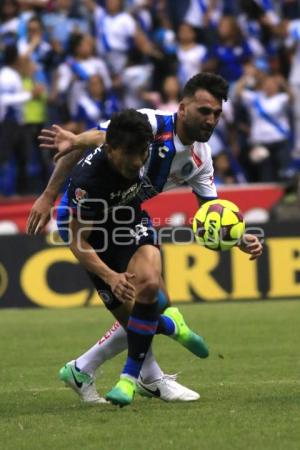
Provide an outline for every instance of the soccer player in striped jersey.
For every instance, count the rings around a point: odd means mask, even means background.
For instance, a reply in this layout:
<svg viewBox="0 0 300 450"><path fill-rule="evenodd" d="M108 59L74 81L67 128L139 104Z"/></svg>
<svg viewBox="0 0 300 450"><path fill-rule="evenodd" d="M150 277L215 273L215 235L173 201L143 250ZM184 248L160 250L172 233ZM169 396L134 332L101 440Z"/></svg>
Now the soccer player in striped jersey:
<svg viewBox="0 0 300 450"><path fill-rule="evenodd" d="M153 140L150 149L150 154L144 166L144 177L148 180L147 198L153 197L161 192L179 185L185 182L191 186L200 203L218 197L213 180L213 168L210 148L206 143L210 137L222 112L222 102L227 99L228 86L223 78L214 74L202 73L196 75L187 82L183 92L183 97L175 114L168 114L153 110L146 109L139 111L147 116L152 128ZM45 191L33 206L28 222L28 233L34 234L40 231L47 222L50 210L63 182L76 162L81 158L87 148L102 144L105 140L105 131L108 124L99 124L98 130L92 130L76 136L57 126L43 132L41 137L43 148L59 149L59 156L65 155L58 163ZM106 341L101 340L74 362L67 363L61 374L83 399L85 395L72 384L68 368L77 369L78 377L82 372L85 379L85 387L94 386L93 379L96 368L107 359L111 358L126 347L126 332L120 326L110 332ZM148 354L137 385L144 391L155 397L156 392L160 392L160 398L167 401L196 399L186 389L174 380L165 376L157 364L152 354ZM254 235L247 235L247 240L243 241L240 248L251 255L252 260L262 253L262 245Z"/></svg>

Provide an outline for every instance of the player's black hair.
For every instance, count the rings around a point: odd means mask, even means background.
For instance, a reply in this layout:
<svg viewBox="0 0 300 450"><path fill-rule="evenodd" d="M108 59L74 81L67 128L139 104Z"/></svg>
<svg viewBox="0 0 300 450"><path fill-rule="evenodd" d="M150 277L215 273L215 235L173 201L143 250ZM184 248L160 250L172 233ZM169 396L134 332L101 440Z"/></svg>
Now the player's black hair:
<svg viewBox="0 0 300 450"><path fill-rule="evenodd" d="M216 98L220 100L227 100L228 94L229 85L225 79L219 75L212 73L207 72L203 72L195 75L188 81L184 87L183 92L183 97L193 97L198 89L202 89L207 91L213 95Z"/></svg>
<svg viewBox="0 0 300 450"><path fill-rule="evenodd" d="M133 109L127 109L120 112L113 114L106 133L106 143L112 148L121 148L130 153L137 153L145 151L145 146L151 142L153 138L152 129L147 117L143 114Z"/></svg>

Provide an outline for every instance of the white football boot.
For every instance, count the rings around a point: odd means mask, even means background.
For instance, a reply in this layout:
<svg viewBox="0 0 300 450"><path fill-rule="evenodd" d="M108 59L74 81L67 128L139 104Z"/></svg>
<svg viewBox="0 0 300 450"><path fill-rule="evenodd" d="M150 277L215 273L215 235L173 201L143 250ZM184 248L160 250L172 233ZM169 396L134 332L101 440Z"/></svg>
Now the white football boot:
<svg viewBox="0 0 300 450"><path fill-rule="evenodd" d="M108 403L104 398L99 396L98 392L96 390L94 377L86 373L81 371L76 367L75 360L65 363L65 366L60 369L59 374L59 379L65 382L66 386L71 388L78 394L82 401L88 403L93 404L104 403Z"/></svg>
<svg viewBox="0 0 300 450"><path fill-rule="evenodd" d="M140 395L148 397L155 397L167 402L179 401L184 402L197 401L201 396L196 392L180 384L176 380L178 374L170 375L164 374L161 378L151 383L145 383L140 376L137 383L137 391Z"/></svg>

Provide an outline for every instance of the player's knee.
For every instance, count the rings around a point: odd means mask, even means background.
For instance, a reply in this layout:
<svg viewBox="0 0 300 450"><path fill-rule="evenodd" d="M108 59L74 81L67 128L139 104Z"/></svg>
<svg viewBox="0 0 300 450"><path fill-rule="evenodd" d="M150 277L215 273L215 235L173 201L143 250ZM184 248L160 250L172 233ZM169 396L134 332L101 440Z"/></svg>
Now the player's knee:
<svg viewBox="0 0 300 450"><path fill-rule="evenodd" d="M152 302L154 298L156 298L158 293L159 287L159 280L157 277L149 275L149 276L142 281L140 285L139 293L139 297L142 299L140 300Z"/></svg>

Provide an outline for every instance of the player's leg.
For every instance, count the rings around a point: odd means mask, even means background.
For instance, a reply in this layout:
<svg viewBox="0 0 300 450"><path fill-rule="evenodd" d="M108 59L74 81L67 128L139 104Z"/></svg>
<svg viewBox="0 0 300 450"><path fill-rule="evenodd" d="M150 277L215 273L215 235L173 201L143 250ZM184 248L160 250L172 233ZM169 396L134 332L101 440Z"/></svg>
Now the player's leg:
<svg viewBox="0 0 300 450"><path fill-rule="evenodd" d="M97 399L93 383L95 376L95 372L100 365L112 358L127 348L127 332L116 322L108 332L94 345L86 352L75 360L68 363L60 370L60 378L75 390L84 401L91 402L103 401L100 397ZM146 356L141 372L138 384L140 393L151 395L155 397L155 393L160 392L160 399L167 401L191 401L199 398L199 394L178 383L171 377L164 374L157 363L152 353ZM128 314L122 304L121 306L116 302L107 301L110 297L108 291L102 298L107 306L116 317L127 321ZM161 278L158 299L160 313L170 303L165 286ZM199 357L199 345L201 357L206 357L208 354L207 346L200 336L193 334L192 340L187 340L188 343L192 342L195 347L194 340L196 338L196 349ZM83 383L81 389L74 385L73 373L78 371L87 375L87 383ZM102 285L99 280L94 280L98 292L104 292ZM171 330L175 330L175 324L171 323ZM186 335L186 325L183 330Z"/></svg>
<svg viewBox="0 0 300 450"><path fill-rule="evenodd" d="M122 374L121 379L114 389L107 394L106 398L116 404L125 405L131 403L134 395L136 381L138 378L147 352L150 347L153 336L157 333L168 335L199 357L204 358L208 356L208 348L203 338L192 331L186 324L181 314L177 308L168 308L162 316L158 313L156 296L158 291L160 279L161 261L160 253L157 248L151 245L144 245L138 249L131 259L128 266L127 271L136 275L134 283L136 288L136 300L129 317L127 327L128 349L128 357Z"/></svg>
<svg viewBox="0 0 300 450"><path fill-rule="evenodd" d="M94 384L93 367L91 367L86 371L82 365L79 357L77 361L78 365L73 361L66 364L60 371L60 379L66 382L66 384L74 389L84 401L102 401L100 396L98 400ZM90 366L95 366L114 356L125 348L126 344L126 335L122 328L115 327L114 333L108 333L113 337L110 341L113 349L109 348L110 345L106 346L106 338L102 348L97 344L84 355L83 364L91 362ZM100 295L106 306L115 316L120 322L126 325L128 318L128 306L124 305L114 297L109 288L104 282L97 277L91 276L96 288ZM156 378L160 370L155 360L151 357L152 363L146 365L148 373L150 368L152 372L152 380L150 375L145 377L147 381L151 381ZM65 213L64 202L62 201L62 208L59 212L58 225L65 223ZM125 263L124 267L118 267L121 271L125 269L128 259L128 249L125 253L125 260L121 264ZM165 304L168 302L161 293L159 299L161 304ZM113 251L104 256L109 258L117 252ZM63 239L67 239L67 235L63 235L64 227L60 230ZM171 332L175 329L171 319L167 321L171 323ZM122 255L118 255L117 261L121 261L120 260ZM131 251L133 254L136 250L135 246ZM168 394L166 399L171 399ZM164 334L171 334L169 332ZM101 256L104 257L103 253Z"/></svg>
<svg viewBox="0 0 300 450"><path fill-rule="evenodd" d="M151 348L150 348L143 364L137 384L137 390L140 395L156 398L169 402L178 401L194 401L199 399L200 395L196 392L184 386L176 381L177 376L164 374L158 364L155 358ZM171 304L171 302L162 276L160 282L160 287L157 300L160 313L162 314Z"/></svg>
<svg viewBox="0 0 300 450"><path fill-rule="evenodd" d="M106 361L114 357L123 351L128 348L127 339L127 333L123 326L117 321L113 325L98 342L75 360L67 362L59 371L59 378L69 387L70 387L78 394L82 401L89 403L103 403L104 399L97 393L95 386L95 370ZM124 305L117 300L102 280L97 277L91 277L102 301L110 312L125 324L127 323L132 304ZM159 369L153 362L153 378Z"/></svg>
<svg viewBox="0 0 300 450"><path fill-rule="evenodd" d="M158 321L159 317L157 297L161 273L161 259L160 252L154 245L142 245L134 254L129 262L127 272L136 274L133 280L136 290L136 299L129 317L127 325L128 355L121 376L120 380L117 384L105 397L113 403L122 406L130 404L135 394L136 384L138 378L145 358L157 329Z"/></svg>
<svg viewBox="0 0 300 450"><path fill-rule="evenodd" d="M93 376L98 368L106 361L111 359L127 348L127 334L125 329L120 324L117 320L112 326L96 343L83 354L76 358L76 365L80 370ZM159 367L152 354L151 359L152 363L144 364L143 365L141 374L143 379L148 382L148 383L158 379L158 375L163 373ZM161 313L171 304L163 282L161 277L160 283L160 287L157 298L159 312ZM118 317L122 314L124 319L125 314L123 309L113 314ZM126 318L126 324L128 319L128 314ZM133 307L132 303L128 306Z"/></svg>
<svg viewBox="0 0 300 450"><path fill-rule="evenodd" d="M94 345L76 359L67 363L60 371L60 378L77 393L84 402L102 403L103 399L97 393L94 382L96 370L108 360L112 359L127 348L127 335L126 330L117 321L112 326ZM157 362L151 349L150 349L147 354L143 364L138 382L138 392L142 395L156 398L166 401L192 401L196 400L200 397L198 393L180 384L171 376L164 374ZM161 278L160 287L157 300L158 302L159 311L161 314L170 303L170 301L162 279ZM80 389L74 382L73 373L80 378L84 377L82 384L79 382Z"/></svg>
<svg viewBox="0 0 300 450"><path fill-rule="evenodd" d="M163 334L170 337L175 340L199 358L204 358L208 357L208 348L206 343L203 338L189 328L185 322L183 317L178 308L172 307L168 307L164 312L164 314L160 314L158 318L158 326L155 334ZM110 305L106 305L110 310L117 320L121 323L123 327L127 329L128 322L131 312L132 304L127 302L122 304L120 301L116 308L114 304L118 302L116 299ZM149 277L147 284L151 282ZM160 253L156 254L160 257ZM143 246L139 248L146 247L147 246ZM133 309L136 305L134 303ZM131 268L126 270L132 270Z"/></svg>

